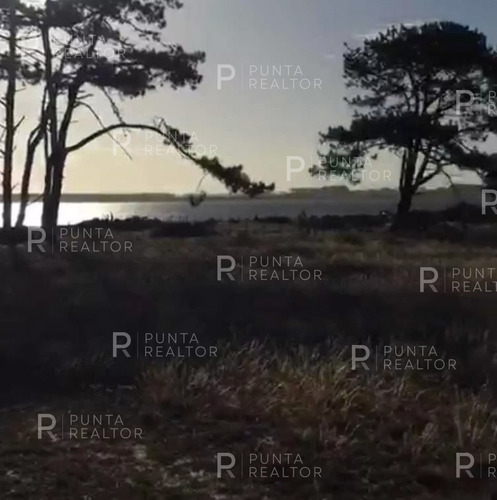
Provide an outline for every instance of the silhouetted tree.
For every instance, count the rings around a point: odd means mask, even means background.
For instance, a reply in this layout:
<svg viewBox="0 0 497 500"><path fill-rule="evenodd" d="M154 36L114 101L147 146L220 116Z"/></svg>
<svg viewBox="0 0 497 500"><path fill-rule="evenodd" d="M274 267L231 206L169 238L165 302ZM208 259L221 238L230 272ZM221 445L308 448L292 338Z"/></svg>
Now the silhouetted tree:
<svg viewBox="0 0 497 500"><path fill-rule="evenodd" d="M63 184L64 169L68 156L103 135L118 129L136 129L151 130L163 137L165 143L176 147L180 153L193 161L205 171L223 182L233 191L241 191L252 196L274 188L261 183L253 183L242 171L242 166L224 167L217 158L198 157L191 151L190 137L173 128L162 118L149 123L128 123L123 117L115 98L136 98L167 84L173 89L187 86L195 89L202 79L197 66L205 60L204 52L187 53L179 44L165 43L162 39L162 33L166 27L166 14L169 10L182 8L182 4L177 0L47 0L43 6L25 7L26 25L35 30L40 40L44 90L39 125L31 134L22 186L22 208L17 223L22 225L29 194L30 169L36 148L44 139L46 158L42 224L47 230L56 227ZM74 144L69 144L69 134L76 112L82 108L89 110L97 120L100 128ZM90 89L101 92L108 101L117 123L105 125L92 105Z"/></svg>
<svg viewBox="0 0 497 500"><path fill-rule="evenodd" d="M419 188L440 174L447 175L446 167L453 165L476 170L485 164L486 158L476 147L487 139L488 122L481 104L475 103L471 113L458 114L458 91L479 94L491 85L484 69L495 60L495 52L488 46L485 35L466 26L450 22L436 22L412 27L392 27L372 39L367 39L359 49L347 46L344 58L344 75L347 87L357 89L358 93L346 101L353 110L353 118L350 127L333 127L320 134L320 144L328 146L326 153L319 153L321 164L311 168L311 175L317 175L319 171L352 175L365 164L364 160L368 154L375 155L380 151L386 150L400 157L399 198L395 227L411 209L413 197ZM467 102L467 95L459 95L461 102Z"/></svg>
<svg viewBox="0 0 497 500"><path fill-rule="evenodd" d="M15 100L17 76L17 21L16 0L10 0L8 7L8 55L6 60L7 66L7 88L5 98L3 102L5 109L5 144L4 157L3 180L3 229L10 229L12 222L12 178L13 164L14 142L16 129L15 116Z"/></svg>
<svg viewBox="0 0 497 500"><path fill-rule="evenodd" d="M1 139L3 144L1 152L3 159L2 185L3 203L3 226L6 230L11 227L12 210L13 170L16 133L25 117L23 117L16 122L15 107L17 91L22 89L28 84L35 84L39 82L42 75L40 66L36 60L32 58L33 50L27 51L23 43L30 39L31 35L32 20L24 15L26 10L31 10L19 0L0 0L0 41L1 45L0 54L0 79L6 80L6 91L0 103L5 110ZM33 147L28 140L28 152L33 151L26 158L26 164L32 164L34 156ZM38 132L41 127L37 127ZM34 135L34 130L30 136Z"/></svg>

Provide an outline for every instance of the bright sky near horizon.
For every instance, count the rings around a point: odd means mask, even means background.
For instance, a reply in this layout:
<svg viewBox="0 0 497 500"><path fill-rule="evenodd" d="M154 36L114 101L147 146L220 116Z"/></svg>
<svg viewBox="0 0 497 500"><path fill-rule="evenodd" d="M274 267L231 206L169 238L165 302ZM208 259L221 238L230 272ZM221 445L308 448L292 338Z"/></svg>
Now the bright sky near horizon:
<svg viewBox="0 0 497 500"><path fill-rule="evenodd" d="M318 134L330 125L349 124L350 112L343 101L346 91L342 76L343 43L358 44L366 36L374 34L391 24L416 23L432 20L449 20L476 27L486 34L492 44L497 44L497 3L493 0L411 0L308 0L184 0L184 9L170 12L164 39L181 43L187 51L202 50L206 52L206 63L199 67L204 79L197 90L165 88L139 99L122 102L123 114L127 121L148 123L156 116L163 117L172 125L193 135L197 152L215 153L225 165L242 164L252 179L276 183L277 190L286 191L292 188L325 185L322 180L311 179L306 169L316 161ZM64 192L164 192L181 193L194 191L202 175L199 169L163 147L157 138L134 132L129 138L120 137L133 159L129 159L109 138L102 139L70 157L65 174ZM376 172L365 176L361 188L395 187L399 178L396 159L382 157L372 165ZM72 136L73 142L100 127L89 112L81 111ZM39 94L27 90L20 97L18 115L30 115L39 104ZM307 167L287 178L287 156L304 158ZM96 97L95 105L106 125L115 122L105 99ZM32 185L32 192L42 191L43 165L37 163ZM225 192L225 187L206 177L201 187L209 192ZM24 152L21 143L16 153L16 182L20 181ZM476 178L465 176L456 180L470 182ZM30 122L26 121L25 132Z"/></svg>

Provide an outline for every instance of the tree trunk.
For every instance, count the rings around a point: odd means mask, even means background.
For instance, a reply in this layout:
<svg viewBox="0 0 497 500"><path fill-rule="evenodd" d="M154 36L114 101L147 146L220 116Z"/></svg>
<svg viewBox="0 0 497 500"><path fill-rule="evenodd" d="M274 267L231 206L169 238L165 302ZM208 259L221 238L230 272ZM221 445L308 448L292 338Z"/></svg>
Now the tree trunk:
<svg viewBox="0 0 497 500"><path fill-rule="evenodd" d="M47 24L41 27L42 39L44 52L45 66L45 77L47 93L47 113L48 133L49 137L45 141L45 155L46 167L43 200L42 227L52 234L56 226L56 205L54 193L55 181L57 166L59 163L58 123L57 110L57 91L56 84L53 73L53 56L50 41L50 26ZM47 17L51 19L54 4L53 0L47 0L46 5Z"/></svg>
<svg viewBox="0 0 497 500"><path fill-rule="evenodd" d="M414 193L411 187L404 187L400 192L400 198L397 207L397 211L392 224L391 229L393 231L397 231L402 230L405 226L406 220L410 211L412 204L413 197Z"/></svg>
<svg viewBox="0 0 497 500"><path fill-rule="evenodd" d="M55 166L54 171L54 182L51 203L51 227L57 227L60 204L61 196L62 192L63 178L63 170L65 163L65 158L61 158Z"/></svg>
<svg viewBox="0 0 497 500"><path fill-rule="evenodd" d="M12 219L12 178L13 162L14 140L16 130L15 121L15 104L16 82L16 68L17 64L16 57L17 28L16 15L16 4L15 0L11 0L9 8L9 48L8 79L6 97L5 101L6 111L6 118L5 125L6 129L5 138L5 149L3 179L3 228L7 230L11 229Z"/></svg>
<svg viewBox="0 0 497 500"><path fill-rule="evenodd" d="M51 214L50 216L51 210L50 206L51 204L51 195L53 183L53 166L52 159L48 155L47 149L49 144L45 143L45 169L44 188L42 200L43 200L42 218L42 222L41 224L44 229L48 229L50 226Z"/></svg>
<svg viewBox="0 0 497 500"><path fill-rule="evenodd" d="M20 206L16 223L16 227L23 227L29 200L29 189L33 164L36 150L43 137L43 132L41 128L40 129L33 138L33 140L28 142L28 144L25 162L21 186Z"/></svg>
<svg viewBox="0 0 497 500"><path fill-rule="evenodd" d="M411 144L410 147L404 151L401 169L401 176L399 182L399 192L400 198L397 207L397 211L390 229L393 231L400 231L405 225L406 220L411 208L414 194L416 190L414 182L418 155L417 151Z"/></svg>
<svg viewBox="0 0 497 500"><path fill-rule="evenodd" d="M45 189L43 206L42 221L42 227L53 235L54 231L57 226L59 209L63 183L63 171L66 159L66 154L57 153L54 158L49 160L50 174L50 179L49 190Z"/></svg>

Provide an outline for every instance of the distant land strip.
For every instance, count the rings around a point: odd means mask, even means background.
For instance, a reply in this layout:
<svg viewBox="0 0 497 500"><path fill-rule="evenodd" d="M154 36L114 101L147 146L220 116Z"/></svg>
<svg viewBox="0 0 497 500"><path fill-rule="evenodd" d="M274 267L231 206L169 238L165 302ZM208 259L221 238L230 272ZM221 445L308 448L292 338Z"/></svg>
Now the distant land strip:
<svg viewBox="0 0 497 500"><path fill-rule="evenodd" d="M331 186L320 188L296 188L288 192L278 192L261 195L257 198L280 200L282 199L321 198L337 197L342 198L357 198L363 200L367 198L383 198L398 199L398 190L389 188L365 190L356 189L351 191L347 186ZM61 200L65 202L99 202L104 203L116 202L121 203L138 202L152 202L185 201L193 194L176 195L171 193L67 193L62 195ZM420 190L420 197L449 198L456 200L477 200L481 195L482 186L469 184L460 184L453 187L442 188L427 190ZM236 194L208 194L207 199L224 201L246 199L246 195ZM31 194L29 199L33 201L37 199L41 200L41 194ZM13 193L13 202L20 202L20 193ZM0 194L0 200L4 199Z"/></svg>

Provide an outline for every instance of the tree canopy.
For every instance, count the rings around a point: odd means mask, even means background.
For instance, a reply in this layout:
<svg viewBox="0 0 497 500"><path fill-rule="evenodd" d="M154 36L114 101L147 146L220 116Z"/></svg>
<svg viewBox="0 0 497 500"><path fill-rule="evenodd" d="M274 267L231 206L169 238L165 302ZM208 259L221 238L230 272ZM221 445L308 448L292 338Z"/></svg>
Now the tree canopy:
<svg viewBox="0 0 497 500"><path fill-rule="evenodd" d="M400 196L398 214L409 212L414 195L420 187L439 175L448 175L446 168L453 165L478 171L488 166L488 157L478 149L486 140L489 132L489 120L482 103L475 102L471 113L458 113L461 92L479 95L491 89L493 80L490 69L496 65L497 57L495 51L488 45L486 37L477 30L452 22L435 22L417 26L392 27L374 38L365 40L361 47L353 48L347 45L344 57L344 76L347 88L357 92L346 101L354 113L350 126L331 127L320 135L320 143L328 149L320 154L320 164L311 168L311 175L317 175L322 170L341 173L345 170L352 177L355 170L363 168L364 162L351 160L386 150L400 158L399 188Z"/></svg>
<svg viewBox="0 0 497 500"><path fill-rule="evenodd" d="M165 41L168 11L182 8L182 3L176 0L48 0L41 5L15 0L17 36L18 42L16 77L29 85L43 84L43 97L39 112L39 122L29 135L22 186L21 205L18 224L22 224L29 195L29 187L34 156L39 146L44 145L45 163L45 184L43 196L43 225L50 228L56 226L62 189L64 168L69 154L80 149L99 137L114 130L139 128L153 131L203 170L225 184L230 190L243 192L250 196L274 189L274 185L251 182L240 165L224 167L218 158L197 157L191 149L189 134L180 132L169 124L165 116L151 118L149 123L129 123L123 115L119 100L137 98L165 86L175 90L182 87L196 88L203 80L198 68L206 59L203 51L186 52L180 44ZM69 144L69 133L77 112L84 109L91 112L97 123L96 130L76 143ZM108 102L116 123L104 124L92 100L95 92L101 93ZM7 52L0 56L0 78L8 79L11 57ZM14 26L8 15L12 2L3 0L2 25L9 32ZM4 193L12 187L4 186Z"/></svg>

